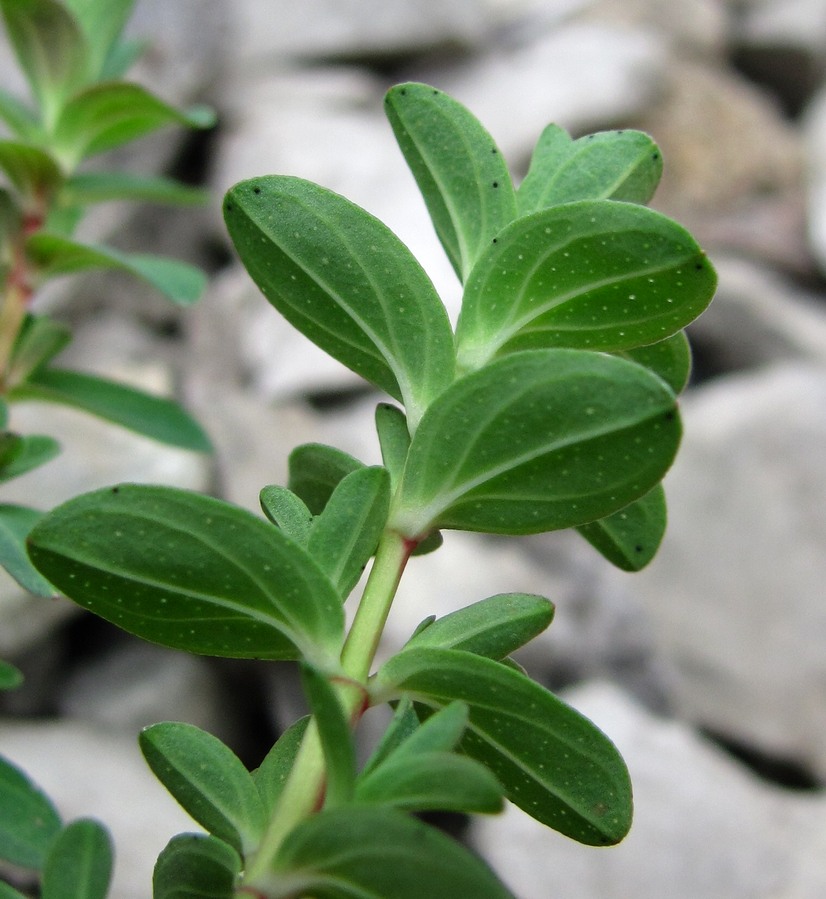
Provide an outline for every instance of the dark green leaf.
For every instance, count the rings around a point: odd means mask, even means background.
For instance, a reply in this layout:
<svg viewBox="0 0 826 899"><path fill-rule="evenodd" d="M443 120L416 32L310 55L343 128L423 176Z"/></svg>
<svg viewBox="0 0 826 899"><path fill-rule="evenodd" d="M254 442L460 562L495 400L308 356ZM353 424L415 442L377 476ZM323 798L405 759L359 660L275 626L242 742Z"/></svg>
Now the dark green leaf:
<svg viewBox="0 0 826 899"><path fill-rule="evenodd" d="M548 627L554 615L554 606L549 600L537 595L513 593L496 595L449 614L431 623L408 642L407 647L427 646L450 649L460 649L500 661L531 640Z"/></svg>
<svg viewBox="0 0 826 899"><path fill-rule="evenodd" d="M687 386L691 372L692 360L690 344L684 331L681 331L671 337L657 343L627 350L619 354L653 371L664 380L678 396Z"/></svg>
<svg viewBox="0 0 826 899"><path fill-rule="evenodd" d="M355 776L355 749L348 721L334 688L325 677L310 666L302 665L302 681L318 731L324 755L326 772L325 807L331 808L348 803L353 795Z"/></svg>
<svg viewBox="0 0 826 899"><path fill-rule="evenodd" d="M342 599L346 599L358 581L367 563L374 553L387 521L390 499L390 479L387 470L380 466L359 469L345 476L336 487L323 510L312 523L307 546L309 552L336 587Z"/></svg>
<svg viewBox="0 0 826 899"><path fill-rule="evenodd" d="M577 527L579 533L607 559L623 571L639 571L653 559L664 535L667 517L665 495L661 485L657 485L652 491L630 505L608 517Z"/></svg>
<svg viewBox="0 0 826 899"><path fill-rule="evenodd" d="M214 114L203 106L180 111L169 105L139 85L117 81L93 85L72 98L64 107L54 129L53 145L65 168L73 169L83 158L113 149L169 125L179 125L198 128L209 127L214 123Z"/></svg>
<svg viewBox="0 0 826 899"><path fill-rule="evenodd" d="M610 131L591 134L574 141L563 129L556 125L549 125L541 135L533 155L529 171L517 193L520 214L525 215L553 205L588 199L612 199L644 204L652 198L662 173L662 158L656 143L646 134L634 130Z"/></svg>
<svg viewBox="0 0 826 899"><path fill-rule="evenodd" d="M272 176L239 183L228 192L224 205L226 225L242 261L263 294L287 320L329 354L403 403L413 430L429 402L452 381L454 363L453 336L447 314L428 277L410 252L384 224L346 199L313 183L287 176Z"/></svg>
<svg viewBox="0 0 826 899"><path fill-rule="evenodd" d="M59 834L52 845L45 863L41 889L41 899L105 899L111 878L113 857L111 840L107 831L102 825L92 819L79 819L66 826Z"/></svg>
<svg viewBox="0 0 826 899"><path fill-rule="evenodd" d="M498 662L458 650L423 648L405 650L387 663L379 672L378 682L438 709L459 698L470 707L469 725L461 745L464 752L486 765L506 788L508 798L537 820L585 844L610 845L622 839L630 827L632 812L631 787L626 766L613 744L591 723L538 684Z"/></svg>
<svg viewBox="0 0 826 899"><path fill-rule="evenodd" d="M511 354L456 382L429 408L411 444L399 498L389 524L410 539L438 527L501 533L532 533L570 527L612 514L646 493L661 480L675 454L681 433L674 395L660 379L638 365L610 355L565 349L528 351Z"/></svg>
<svg viewBox="0 0 826 899"><path fill-rule="evenodd" d="M296 658L298 651L324 668L336 665L343 639L343 609L334 588L309 556L272 525L233 505L182 490L138 485L123 485L74 498L47 515L30 536L30 554L37 567L71 598L94 613L147 640L191 652L239 658Z"/></svg>
<svg viewBox="0 0 826 899"><path fill-rule="evenodd" d="M349 807L321 812L297 827L286 839L275 861L276 881L267 894L273 899L311 895L316 899L419 899L425 896L482 899L512 899L511 894L481 861L441 832L393 809Z"/></svg>
<svg viewBox="0 0 826 899"><path fill-rule="evenodd" d="M289 489L278 485L269 485L260 490L259 499L262 510L269 520L276 525L291 539L300 545L306 548L313 518L312 514L301 499Z"/></svg>
<svg viewBox="0 0 826 899"><path fill-rule="evenodd" d="M302 499L314 516L322 512L334 490L343 478L352 472L365 467L363 463L346 453L333 447L312 443L298 446L291 452L288 462L288 488Z"/></svg>
<svg viewBox="0 0 826 899"><path fill-rule="evenodd" d="M393 717L382 735L378 744L363 767L360 776L365 776L378 766L389 756L412 734L421 726L411 701L407 697L403 697L396 705Z"/></svg>
<svg viewBox="0 0 826 899"><path fill-rule="evenodd" d="M23 326L17 336L11 360L7 383L13 386L25 380L36 370L44 365L60 353L71 342L71 332L69 328L44 316L38 316L27 314Z"/></svg>
<svg viewBox="0 0 826 899"><path fill-rule="evenodd" d="M83 244L59 235L39 232L30 237L26 243L26 251L40 278L44 279L96 269L108 269L125 271L144 280L171 300L181 305L188 305L200 298L206 284L206 276L197 268L181 261L153 255L122 252L110 247Z"/></svg>
<svg viewBox="0 0 826 899"><path fill-rule="evenodd" d="M3 446L2 461L0 461L0 483L13 479L48 462L60 453L60 444L51 437L43 435L36 435L18 436L6 432L0 436Z"/></svg>
<svg viewBox="0 0 826 899"><path fill-rule="evenodd" d="M111 51L132 11L134 0L64 0L65 4L74 14L86 37L88 44L88 70L92 78L98 78Z"/></svg>
<svg viewBox="0 0 826 899"><path fill-rule="evenodd" d="M125 172L86 172L75 174L67 180L64 186L62 197L66 203L84 205L115 200L129 200L156 203L180 205L201 205L207 200L208 194L202 189L187 185L166 177L138 175Z"/></svg>
<svg viewBox="0 0 826 899"><path fill-rule="evenodd" d="M493 139L479 122L466 108L443 92L423 84L408 83L393 87L385 97L385 110L399 144L423 195L438 235L455 270L463 282L492 238L517 216L515 196L508 168Z"/></svg>
<svg viewBox="0 0 826 899"><path fill-rule="evenodd" d="M241 862L235 850L217 838L200 834L181 834L172 838L157 859L153 875L153 899L233 899L236 880L241 870Z"/></svg>
<svg viewBox="0 0 826 899"><path fill-rule="evenodd" d="M282 734L257 769L252 772L253 779L268 812L271 813L275 807L294 762L310 720L310 716L305 716L294 723Z"/></svg>
<svg viewBox="0 0 826 899"><path fill-rule="evenodd" d="M48 200L63 178L56 161L45 151L35 146L8 140L0 140L0 167L5 173L9 181L29 203L42 204Z"/></svg>
<svg viewBox="0 0 826 899"><path fill-rule="evenodd" d="M406 418L403 411L396 406L386 403L379 403L376 409L375 416L376 427L381 449L383 464L390 474L393 490L397 486L405 463L411 440Z"/></svg>
<svg viewBox="0 0 826 899"><path fill-rule="evenodd" d="M24 679L22 673L13 665L0 659L0 690L9 690L17 688L22 684Z"/></svg>
<svg viewBox="0 0 826 899"><path fill-rule="evenodd" d="M52 124L64 98L81 84L86 72L88 47L83 33L74 17L64 5L54 0L0 0L8 35L19 62L43 111L45 123Z"/></svg>
<svg viewBox="0 0 826 899"><path fill-rule="evenodd" d="M16 766L0 755L0 858L20 867L41 870L53 841L61 829L61 820L50 799Z"/></svg>
<svg viewBox="0 0 826 899"><path fill-rule="evenodd" d="M25 541L30 531L43 516L42 512L30 508L8 504L0 504L0 564L23 588L36 595L44 597L54 597L58 591L35 568L31 563L26 552Z"/></svg>
<svg viewBox="0 0 826 899"><path fill-rule="evenodd" d="M689 232L663 215L642 206L597 199L555 206L517 220L498 236L478 262L466 286L456 334L459 370L477 369L496 355L520 349L564 346L615 352L657 342L677 333L702 312L710 302L716 285L715 271Z"/></svg>
<svg viewBox="0 0 826 899"><path fill-rule="evenodd" d="M153 396L131 387L89 374L54 368L38 370L24 383L12 391L13 398L46 401L78 408L166 444L198 452L212 451L209 439L198 423L175 402L165 398Z"/></svg>
<svg viewBox="0 0 826 899"><path fill-rule="evenodd" d="M141 750L150 768L183 808L210 833L227 843L243 855L254 850L260 840L267 818L262 800L250 774L235 754L217 738L188 723L164 722L144 729L139 738Z"/></svg>

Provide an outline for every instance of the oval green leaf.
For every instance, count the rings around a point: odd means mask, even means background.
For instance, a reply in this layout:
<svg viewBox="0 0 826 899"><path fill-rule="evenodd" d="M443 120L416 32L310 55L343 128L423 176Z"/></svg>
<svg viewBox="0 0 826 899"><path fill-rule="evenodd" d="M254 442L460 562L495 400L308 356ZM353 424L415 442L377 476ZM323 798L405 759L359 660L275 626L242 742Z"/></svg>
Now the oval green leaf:
<svg viewBox="0 0 826 899"><path fill-rule="evenodd" d="M190 724L173 722L163 722L144 729L139 736L140 748L150 768L181 806L210 833L227 843L243 855L254 850L258 843L266 823L266 815L263 803L252 777L238 757L216 737Z"/></svg>
<svg viewBox="0 0 826 899"><path fill-rule="evenodd" d="M42 870L51 846L61 829L60 817L49 798L14 764L0 755L0 858L14 865L35 870Z"/></svg>
<svg viewBox="0 0 826 899"><path fill-rule="evenodd" d="M365 467L359 460L339 449L321 444L312 443L298 446L290 454L288 461L288 486L306 505L314 516L322 512L336 487L344 477L352 472Z"/></svg>
<svg viewBox="0 0 826 899"><path fill-rule="evenodd" d="M597 199L555 206L517 220L498 236L478 262L466 286L456 335L459 370L474 370L498 354L520 349L561 346L607 351L617 351L658 342L680 331L709 305L716 286L716 274L700 247L686 230L663 215L642 206Z"/></svg>
<svg viewBox="0 0 826 899"><path fill-rule="evenodd" d="M412 442L396 506L391 513L390 525L411 539L440 527L508 534L535 533L579 525L613 513L643 495L662 479L676 452L681 432L675 398L663 381L636 364L605 354L573 350L538 350L511 354L454 383L428 410Z"/></svg>
<svg viewBox="0 0 826 899"><path fill-rule="evenodd" d="M259 500L262 510L268 519L282 530L288 537L301 546L306 547L310 532L313 516L305 504L297 495L287 488L279 485L268 485L259 492Z"/></svg>
<svg viewBox="0 0 826 899"><path fill-rule="evenodd" d="M399 145L422 193L438 236L460 280L464 282L477 260L492 238L517 216L515 193L506 162L494 141L478 120L461 104L443 92L424 84L408 83L392 87L385 97L385 110Z"/></svg>
<svg viewBox="0 0 826 899"><path fill-rule="evenodd" d="M30 536L30 556L39 570L78 604L144 639L191 652L236 658L296 658L299 651L324 669L336 665L343 638L343 610L333 586L307 554L271 524L227 503L178 489L137 485L122 485L76 497L45 516Z"/></svg>
<svg viewBox="0 0 826 899"><path fill-rule="evenodd" d="M692 365L691 347L685 331L680 331L671 337L654 344L629 349L618 354L647 368L662 378L678 396L689 383Z"/></svg>
<svg viewBox="0 0 826 899"><path fill-rule="evenodd" d="M462 651L425 647L403 651L387 663L378 673L378 682L389 691L397 691L438 710L458 698L469 706L469 724L461 745L462 751L486 765L506 788L507 797L535 819L585 844L606 845L620 841L630 828L632 813L631 785L627 769L615 746L593 724L538 684L513 669L492 660Z"/></svg>
<svg viewBox="0 0 826 899"><path fill-rule="evenodd" d="M413 429L429 402L451 382L454 365L453 338L447 314L430 280L412 254L386 226L347 199L312 183L294 177L272 176L242 182L229 191L223 204L227 228L245 267L266 298L290 323L333 357L404 404Z"/></svg>
<svg viewBox="0 0 826 899"><path fill-rule="evenodd" d="M43 597L55 597L58 591L31 563L26 551L26 539L31 530L44 515L41 511L11 504L0 504L0 564L18 584L35 595Z"/></svg>
<svg viewBox="0 0 826 899"><path fill-rule="evenodd" d="M44 868L41 889L41 899L103 899L107 896L112 873L113 851L111 839L106 829L96 821L89 819L80 819L70 823L59 834L50 849Z"/></svg>
<svg viewBox="0 0 826 899"><path fill-rule="evenodd" d="M157 859L153 874L153 899L231 899L235 894L234 888L241 869L241 862L236 852L230 846L213 836L200 834L181 834L172 838Z"/></svg>

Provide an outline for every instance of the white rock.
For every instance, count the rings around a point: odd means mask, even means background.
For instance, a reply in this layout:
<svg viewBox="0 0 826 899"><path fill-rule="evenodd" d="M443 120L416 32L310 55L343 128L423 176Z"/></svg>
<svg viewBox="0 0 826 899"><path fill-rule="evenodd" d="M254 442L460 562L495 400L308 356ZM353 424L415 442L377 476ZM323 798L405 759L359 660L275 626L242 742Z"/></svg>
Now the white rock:
<svg viewBox="0 0 826 899"><path fill-rule="evenodd" d="M826 801L780 791L759 781L737 763L679 722L653 717L615 687L593 681L566 695L565 699L595 722L615 743L628 764L635 794L635 819L629 836L617 847L602 849L582 846L543 827L513 806L501 817L474 819L471 840L519 899L545 899L549 896L563 896L567 899L661 899L793 899L816 899L826 892L826 855L817 850L823 846Z"/></svg>
<svg viewBox="0 0 826 899"><path fill-rule="evenodd" d="M145 899L151 892L151 877L156 857L172 836L180 832L196 832L201 830L183 811L150 772L139 751L136 734L105 730L69 721L55 723L18 723L0 722L0 753L17 765L49 796L66 822L79 817L94 817L111 829L115 847L115 860L111 899Z"/></svg>

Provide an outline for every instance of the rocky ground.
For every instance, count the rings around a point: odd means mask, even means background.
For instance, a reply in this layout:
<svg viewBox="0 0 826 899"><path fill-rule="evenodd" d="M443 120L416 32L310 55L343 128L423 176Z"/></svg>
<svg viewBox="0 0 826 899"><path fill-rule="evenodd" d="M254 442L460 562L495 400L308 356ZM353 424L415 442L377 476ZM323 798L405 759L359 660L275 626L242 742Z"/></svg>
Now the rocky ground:
<svg viewBox="0 0 826 899"><path fill-rule="evenodd" d="M691 330L696 362L694 382L683 401L686 438L669 478L670 528L658 559L641 575L620 575L569 532L517 541L449 535L443 551L414 562L389 626L388 647L401 641L424 614L444 612L500 590L543 592L557 603L557 621L522 661L611 734L627 759L636 789L636 824L626 842L611 850L584 849L516 813L475 823L467 835L521 899L698 899L818 899L826 894L826 518L826 6L825 0L349 0L177 0L139 0L132 30L151 39L137 76L172 101L207 100L219 111L218 129L206 136L146 141L127 162L137 168L167 170L209 187L215 200L202 212L109 212L90 221L91 233L115 234L124 246L175 253L205 265L215 276L201 305L181 315L124 281L93 278L48 294L41 307L71 322L78 337L66 360L181 397L205 424L218 447L214 460L171 451L69 412L19 407L18 429L55 432L66 448L60 460L6 488L3 498L50 505L83 490L124 479L172 483L212 491L254 510L261 485L284 481L287 452L297 443L317 439L377 461L371 418L376 397L282 323L235 262L220 220L221 193L240 178L273 172L306 176L350 197L387 222L415 250L454 313L459 292L380 108L383 91L397 80L425 80L456 95L484 121L519 174L542 127L552 120L577 133L615 127L645 128L662 146L667 171L654 205L686 224L703 243L721 274L718 298ZM132 641L63 604L33 600L0 583L0 656L16 661L28 677L24 688L4 699L0 751L18 761L55 797L66 816L95 814L112 825L118 848L116 899L146 897L153 857L188 820L146 772L134 738L140 725L169 718L193 721L230 741L251 765L296 709L296 687L289 669L214 662L169 653ZM0 48L4 84L13 79L6 49Z"/></svg>

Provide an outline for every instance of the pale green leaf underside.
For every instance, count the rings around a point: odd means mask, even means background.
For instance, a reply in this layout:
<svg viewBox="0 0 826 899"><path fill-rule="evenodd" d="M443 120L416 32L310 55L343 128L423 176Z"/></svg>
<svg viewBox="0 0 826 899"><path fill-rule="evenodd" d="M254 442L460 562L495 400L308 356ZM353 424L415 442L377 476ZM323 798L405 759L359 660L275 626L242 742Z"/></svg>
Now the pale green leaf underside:
<svg viewBox="0 0 826 899"><path fill-rule="evenodd" d="M458 381L429 408L412 443L397 502L389 523L410 538L440 527L500 533L535 533L578 525L612 514L647 492L662 479L676 452L681 431L674 396L662 380L637 365L610 355L572 350L537 350L511 354Z"/></svg>
<svg viewBox="0 0 826 899"><path fill-rule="evenodd" d="M310 182L288 176L271 176L243 182L230 189L224 204L226 225L247 272L276 309L300 331L335 358L406 405L409 419L416 423L427 404L451 382L454 367L453 340L447 314L428 277L410 252L386 226L347 199Z"/></svg>

